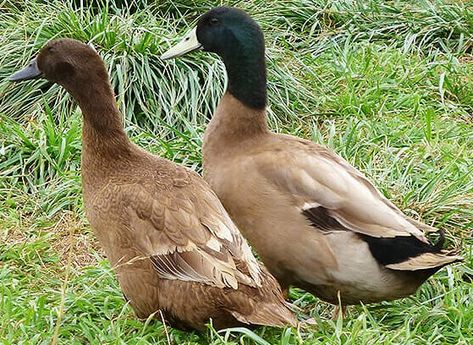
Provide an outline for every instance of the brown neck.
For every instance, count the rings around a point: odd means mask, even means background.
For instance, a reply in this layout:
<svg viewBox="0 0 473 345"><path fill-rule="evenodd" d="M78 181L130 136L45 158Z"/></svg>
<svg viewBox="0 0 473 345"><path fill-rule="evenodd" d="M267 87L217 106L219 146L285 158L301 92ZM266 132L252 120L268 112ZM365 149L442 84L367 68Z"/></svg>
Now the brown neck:
<svg viewBox="0 0 473 345"><path fill-rule="evenodd" d="M114 157L129 150L130 142L124 131L121 118L122 116L116 105L114 95L112 89L105 71L95 73L91 73L87 76L87 80L75 80L72 87L65 86L77 102L82 112L84 121L83 130L83 142L84 154L90 154L97 156Z"/></svg>
<svg viewBox="0 0 473 345"><path fill-rule="evenodd" d="M251 108L245 105L228 92L226 92L220 101L218 106L209 124L205 133L204 146L204 156L210 150L221 152L224 145L228 149L235 147L239 147L269 133L267 122L266 109L259 110Z"/></svg>

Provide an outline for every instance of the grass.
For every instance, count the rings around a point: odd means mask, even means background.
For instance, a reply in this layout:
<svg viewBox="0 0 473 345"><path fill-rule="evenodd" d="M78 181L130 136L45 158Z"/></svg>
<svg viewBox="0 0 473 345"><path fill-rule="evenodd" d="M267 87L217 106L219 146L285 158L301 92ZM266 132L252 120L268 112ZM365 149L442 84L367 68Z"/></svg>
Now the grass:
<svg viewBox="0 0 473 345"><path fill-rule="evenodd" d="M410 299L352 308L347 319L330 321L332 307L297 289L291 291L291 300L319 323L309 328L279 330L262 327L254 332L240 329L218 334L210 326L207 334L187 333L165 328L160 322L138 322L124 300L111 270L89 228L83 212L80 181L81 113L61 87L40 81L11 85L4 79L27 62L43 44L54 37L70 37L93 42L107 63L129 136L143 148L201 171L201 136L224 87L225 76L222 64L211 55L198 53L165 64L157 58L192 25L199 14L220 3L198 0L156 1L102 1L90 8L83 1L0 1L0 283L0 343L147 344L181 344L419 344L449 343L468 344L473 342L472 230L473 222L473 40L473 7L466 1L413 0L377 1L277 0L228 1L251 12L265 29L269 72L270 122L275 131L295 134L329 146L369 176L382 191L409 215L446 229L450 245L461 246L466 262L440 271Z"/></svg>

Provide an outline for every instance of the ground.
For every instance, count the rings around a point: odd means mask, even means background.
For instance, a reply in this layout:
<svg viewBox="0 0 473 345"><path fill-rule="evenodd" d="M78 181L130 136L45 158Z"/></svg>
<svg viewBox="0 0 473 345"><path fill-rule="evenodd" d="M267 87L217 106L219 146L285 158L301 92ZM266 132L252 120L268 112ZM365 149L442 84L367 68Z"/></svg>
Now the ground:
<svg viewBox="0 0 473 345"><path fill-rule="evenodd" d="M345 319L330 320L333 307L298 289L291 289L290 299L317 323L302 329L239 329L217 334L210 326L205 334L178 332L150 319L146 324L137 320L123 298L116 281L90 229L83 212L80 177L81 113L61 87L41 81L12 85L4 79L27 62L43 44L54 37L71 37L93 43L107 64L128 135L142 147L201 172L201 143L203 131L224 88L225 76L222 64L211 54L195 53L177 61L161 62L158 56L187 31L198 16L220 1L185 0L169 1L104 1L93 7L84 6L82 1L5 1L0 1L0 245L0 343L183 344L468 344L473 342L473 260L472 256L473 192L473 5L467 1L411 0L381 1L275 0L227 1L248 10L263 27L267 43L271 127L277 132L294 134L330 147L366 174L385 195L410 216L446 230L449 246L460 248L466 262L439 271L412 298L351 308Z"/></svg>

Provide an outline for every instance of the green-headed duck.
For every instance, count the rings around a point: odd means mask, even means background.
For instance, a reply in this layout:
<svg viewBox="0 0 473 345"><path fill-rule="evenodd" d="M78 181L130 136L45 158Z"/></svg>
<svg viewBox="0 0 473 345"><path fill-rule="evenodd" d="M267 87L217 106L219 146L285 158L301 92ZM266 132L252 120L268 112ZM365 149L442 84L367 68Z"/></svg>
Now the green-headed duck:
<svg viewBox="0 0 473 345"><path fill-rule="evenodd" d="M199 49L217 54L224 62L228 76L228 86L206 130L203 147L204 177L216 193L243 234L254 247L269 270L286 290L291 284L303 288L330 303L346 305L397 299L413 294L426 279L444 266L462 260L460 256L442 249L443 233L437 243L431 243L424 233L438 230L407 216L380 193L364 175L335 153L312 142L294 136L277 134L270 131L267 125L267 86L264 37L259 25L245 12L237 8L217 7L201 16L196 27L187 34L183 40L164 54L162 58L171 58Z"/></svg>

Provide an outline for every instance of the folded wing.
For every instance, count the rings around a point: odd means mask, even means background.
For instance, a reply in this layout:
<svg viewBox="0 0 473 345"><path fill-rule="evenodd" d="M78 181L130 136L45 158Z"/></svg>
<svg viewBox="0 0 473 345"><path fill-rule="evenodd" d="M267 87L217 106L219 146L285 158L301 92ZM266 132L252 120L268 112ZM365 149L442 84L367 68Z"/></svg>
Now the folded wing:
<svg viewBox="0 0 473 345"><path fill-rule="evenodd" d="M351 231L356 233L367 242L373 255L380 263L393 269L411 269L417 265L414 261L409 265L399 265L403 262L427 253L432 253L423 260L417 260L419 267L445 264L446 261L452 262L462 258L450 256L441 250L443 235L442 233L438 245L431 244L423 232L433 232L438 230L408 217L388 200L358 171L340 157L320 146L302 140L287 143L293 145L292 150L261 153L255 161L258 162L258 170L268 180L274 182L275 188L294 199L294 206L299 208L302 215L315 227L322 232ZM436 261L432 256L439 256Z"/></svg>
<svg viewBox="0 0 473 345"><path fill-rule="evenodd" d="M179 188L175 188L171 191L157 195L152 192L141 187L133 187L133 193L128 193L130 197L127 208L130 230L139 237L138 241L140 248L152 261L160 277L167 279L173 279L198 282L222 288L226 287L236 289L240 283L250 286L261 286L261 275L260 268L249 247L228 215L216 196L200 178L192 178L192 183L184 184Z"/></svg>

